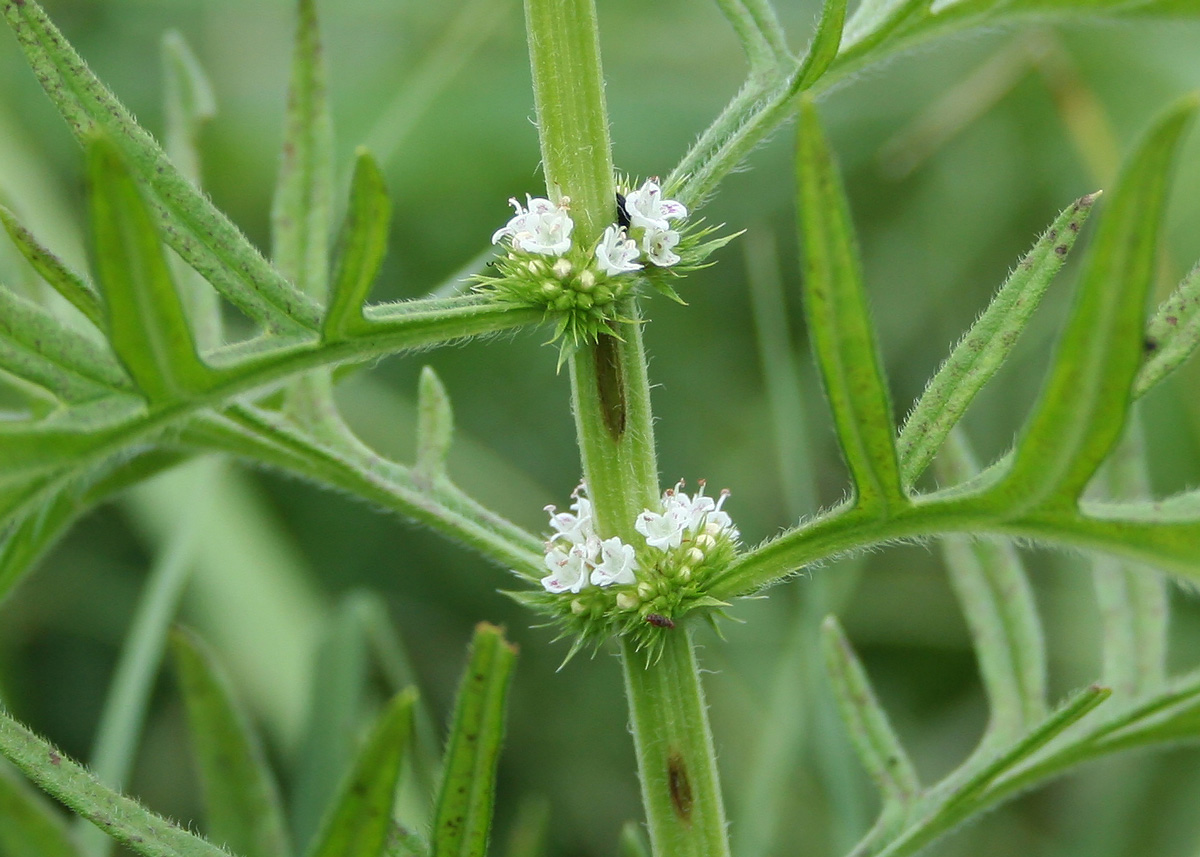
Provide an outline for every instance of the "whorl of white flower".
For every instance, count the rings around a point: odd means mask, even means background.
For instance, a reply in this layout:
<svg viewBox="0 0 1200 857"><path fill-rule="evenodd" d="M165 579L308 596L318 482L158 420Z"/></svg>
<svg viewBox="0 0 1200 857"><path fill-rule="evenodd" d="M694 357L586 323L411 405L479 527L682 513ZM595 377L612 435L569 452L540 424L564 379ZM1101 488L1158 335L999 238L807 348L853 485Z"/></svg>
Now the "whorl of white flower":
<svg viewBox="0 0 1200 857"><path fill-rule="evenodd" d="M639 188L630 192L625 198L625 210L632 228L668 230L670 220L686 218L688 213L686 207L674 200L663 199L661 189L655 181L650 178Z"/></svg>
<svg viewBox="0 0 1200 857"><path fill-rule="evenodd" d="M673 230L648 227L645 232L642 239L642 248L650 262L660 267L669 267L679 262L681 257L672 251L679 242L681 237L679 232Z"/></svg>
<svg viewBox="0 0 1200 857"><path fill-rule="evenodd" d="M614 224L608 226L595 250L596 259L607 276L613 276L641 269L642 265L636 262L639 252L637 243L628 237L625 228Z"/></svg>
<svg viewBox="0 0 1200 857"><path fill-rule="evenodd" d="M546 198L533 198L527 194L527 208L523 207L514 197L509 200L516 212L506 225L493 234L491 243L495 244L505 237L509 237L514 247L522 251L539 254L561 256L571 248L570 236L573 229L573 222L568 214L569 199L564 196L557 206Z"/></svg>
<svg viewBox="0 0 1200 857"><path fill-rule="evenodd" d="M635 570L636 566L634 546L624 544L617 536L604 541L601 546L602 562L595 566L590 576L590 583L602 587L614 584L631 584L636 582Z"/></svg>
<svg viewBox="0 0 1200 857"><path fill-rule="evenodd" d="M693 537L702 531L714 536L724 531L732 538L737 538L739 534L733 526L730 516L721 508L729 494L727 490L722 491L717 500L705 495L705 483L702 479L694 497L683 492L683 481L663 493L663 514L646 509L638 517L635 527L646 539L648 545L665 551L679 547L685 535Z"/></svg>

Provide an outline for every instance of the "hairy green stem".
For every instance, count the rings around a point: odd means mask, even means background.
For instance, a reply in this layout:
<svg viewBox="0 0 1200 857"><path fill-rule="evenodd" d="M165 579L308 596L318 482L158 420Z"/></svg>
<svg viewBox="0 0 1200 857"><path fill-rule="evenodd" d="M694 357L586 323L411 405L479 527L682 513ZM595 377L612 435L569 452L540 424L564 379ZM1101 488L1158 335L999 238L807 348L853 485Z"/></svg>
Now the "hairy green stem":
<svg viewBox="0 0 1200 857"><path fill-rule="evenodd" d="M629 640L621 641L645 807L655 855L728 855L726 828L712 743L690 638L683 629L667 636L661 658L652 661ZM616 218L615 188L593 0L526 0L525 7L543 163L550 199L569 197L574 241L590 246ZM635 301L622 313L635 322L618 324L594 344L579 347L570 359L572 400L584 472L599 534L636 544L640 538L633 527L641 510L658 507L657 469L647 371Z"/></svg>

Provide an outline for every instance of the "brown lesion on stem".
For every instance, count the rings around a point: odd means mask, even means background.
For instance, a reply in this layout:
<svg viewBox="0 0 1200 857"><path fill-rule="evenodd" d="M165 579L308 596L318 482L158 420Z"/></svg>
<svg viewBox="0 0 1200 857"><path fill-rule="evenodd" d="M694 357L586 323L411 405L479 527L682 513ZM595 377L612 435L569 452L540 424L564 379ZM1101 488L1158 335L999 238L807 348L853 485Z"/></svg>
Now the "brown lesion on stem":
<svg viewBox="0 0 1200 857"><path fill-rule="evenodd" d="M668 787L673 809L681 821L690 826L694 800L686 763L681 753L677 749L672 749L668 757Z"/></svg>
<svg viewBox="0 0 1200 857"><path fill-rule="evenodd" d="M603 418L606 428L615 442L620 442L625 432L627 417L626 382L620 349L621 341L613 334L600 334L594 348L594 362L598 394Z"/></svg>

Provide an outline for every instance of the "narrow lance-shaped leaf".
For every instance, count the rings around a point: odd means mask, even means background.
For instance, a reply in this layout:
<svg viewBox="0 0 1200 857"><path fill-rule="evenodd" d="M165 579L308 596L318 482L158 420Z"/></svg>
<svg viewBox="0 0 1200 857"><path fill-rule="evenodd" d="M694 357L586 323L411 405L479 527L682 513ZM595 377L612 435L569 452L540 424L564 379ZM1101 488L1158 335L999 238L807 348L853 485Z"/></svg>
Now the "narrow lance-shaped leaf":
<svg viewBox="0 0 1200 857"><path fill-rule="evenodd" d="M987 307L932 378L901 429L898 442L901 472L905 484L911 486L931 462L953 426L960 420L977 393L995 374L1011 352L1054 277L1062 267L1099 195L1095 193L1083 197L1064 210L1013 271Z"/></svg>
<svg viewBox="0 0 1200 857"><path fill-rule="evenodd" d="M482 622L476 628L468 664L460 686L445 757L444 770L433 830L432 857L482 857L486 853L495 794L495 776L503 736L507 694L516 657L516 648L505 640L501 629Z"/></svg>
<svg viewBox="0 0 1200 857"><path fill-rule="evenodd" d="M791 93L804 91L813 85L825 72L837 56L842 39L846 16L847 0L825 0L815 33L808 47L803 60L794 75L791 87Z"/></svg>
<svg viewBox="0 0 1200 857"><path fill-rule="evenodd" d="M1067 507L1073 504L1119 438L1131 400L1132 386L1142 361L1147 297L1153 282L1157 242L1171 162L1180 139L1198 104L1194 95L1174 107L1156 123L1125 167L1082 274L1076 301L1059 344L1049 378L1018 443L1012 467L995 496L1025 507L1044 505Z"/></svg>
<svg viewBox="0 0 1200 857"><path fill-rule="evenodd" d="M58 809L20 780L19 776L5 766L0 768L0 852L7 857L82 857L81 853L70 837L70 833Z"/></svg>
<svg viewBox="0 0 1200 857"><path fill-rule="evenodd" d="M96 137L88 145L88 171L91 189L90 211L95 253L95 264L107 303L109 335L114 349L140 389L152 403L178 400L210 387L214 374L198 357L180 297L170 274L156 228L139 189L119 150L106 138Z"/></svg>
<svg viewBox="0 0 1200 857"><path fill-rule="evenodd" d="M771 4L765 0L718 0L719 7L732 26L749 61L752 74L766 72L788 62L791 58L787 49L783 31Z"/></svg>
<svg viewBox="0 0 1200 857"><path fill-rule="evenodd" d="M0 369L49 391L64 402L83 402L100 398L115 392L133 392L126 374L112 356L85 336L65 326L42 307L18 296L0 284Z"/></svg>
<svg viewBox="0 0 1200 857"><path fill-rule="evenodd" d="M402 766L412 730L412 710L416 697L415 691L410 689L396 696L384 710L335 798L307 855L311 857L379 857L392 834L393 829L392 810Z"/></svg>
<svg viewBox="0 0 1200 857"><path fill-rule="evenodd" d="M43 279L99 329L104 330L104 317L102 303L94 287L81 275L71 270L65 263L38 241L34 235L22 225L8 208L0 205L0 217L5 229L20 252Z"/></svg>
<svg viewBox="0 0 1200 857"><path fill-rule="evenodd" d="M1100 616L1103 657L1101 679L1114 690L1114 696L1128 698L1157 689L1166 680L1168 605L1167 580L1157 570L1133 565L1113 557L1099 556L1093 559L1093 575ZM1125 501L1146 500L1150 495L1143 435L1135 407L1124 437L1099 474L1096 487L1109 499Z"/></svg>
<svg viewBox="0 0 1200 857"><path fill-rule="evenodd" d="M1046 678L1045 648L1042 630L1029 582L1016 549L1008 542L982 540L954 535L943 540L943 549L952 584L968 624L990 708L989 732L997 739L1011 739L1031 728L1046 715ZM955 429L934 465L940 482L958 484L975 475L978 469L963 433Z"/></svg>
<svg viewBox="0 0 1200 857"><path fill-rule="evenodd" d="M650 846L645 831L639 823L632 821L628 821L622 826L618 843L618 851L619 857L651 857Z"/></svg>
<svg viewBox="0 0 1200 857"><path fill-rule="evenodd" d="M216 116L216 104L211 85L202 67L185 40L177 31L169 31L162 39L162 59L165 82L165 107L166 119L165 150L182 174L198 187L202 187L199 142L201 127ZM217 348L223 342L223 323L219 294L199 273L185 264L176 253L171 255L171 263L176 282L179 286L198 347L202 352Z"/></svg>
<svg viewBox="0 0 1200 857"><path fill-rule="evenodd" d="M858 506L876 515L908 503L900 483L890 403L866 298L849 209L838 172L821 129L814 106L808 100L802 105L797 149L798 213L804 260L804 306L810 334L844 456L857 492Z"/></svg>
<svg viewBox="0 0 1200 857"><path fill-rule="evenodd" d="M242 857L287 857L291 854L278 790L267 764L261 745L225 676L200 640L187 631L177 630L171 637L172 652L188 714L190 736L199 771L205 805L208 835Z"/></svg>
<svg viewBox="0 0 1200 857"><path fill-rule="evenodd" d="M453 435L453 415L449 398L444 386L432 367L426 365L422 370L419 383L418 402L417 453L415 475L429 479L441 478L445 476L446 461Z"/></svg>
<svg viewBox="0 0 1200 857"><path fill-rule="evenodd" d="M0 0L0 5L38 79L80 142L86 144L99 128L108 133L139 177L152 191L152 206L164 226L164 237L173 248L251 318L278 329L318 328L318 309L263 258L224 214L217 210L175 166L149 134L137 124L127 109L100 83L34 0Z"/></svg>
<svg viewBox="0 0 1200 857"><path fill-rule="evenodd" d="M328 307L323 325L323 335L326 340L338 340L367 326L362 308L385 256L392 209L381 170L369 152L360 148L357 153L351 187L349 205L339 240L336 264Z"/></svg>
<svg viewBox="0 0 1200 857"><path fill-rule="evenodd" d="M0 754L7 758L43 790L80 815L103 829L116 840L144 857L229 857L228 853L147 810L135 801L104 786L82 766L62 754L55 748L0 710Z"/></svg>
<svg viewBox="0 0 1200 857"><path fill-rule="evenodd" d="M300 290L319 301L324 300L328 287L328 246L331 216L333 168L332 163L333 136L315 0L299 0L297 28L288 96L281 164L272 211L272 255L279 268Z"/></svg>
<svg viewBox="0 0 1200 857"><path fill-rule="evenodd" d="M1140 396L1184 363L1200 344L1200 263L1197 263L1174 291L1159 307L1146 328L1145 348L1149 349L1146 361L1139 372L1134 385L1134 396Z"/></svg>
<svg viewBox="0 0 1200 857"><path fill-rule="evenodd" d="M915 769L892 728L884 711L876 699L866 674L834 616L830 615L822 624L822 645L827 670L842 717L852 742L865 769L880 790L884 803L882 814L890 821L900 818L920 795L921 789Z"/></svg>

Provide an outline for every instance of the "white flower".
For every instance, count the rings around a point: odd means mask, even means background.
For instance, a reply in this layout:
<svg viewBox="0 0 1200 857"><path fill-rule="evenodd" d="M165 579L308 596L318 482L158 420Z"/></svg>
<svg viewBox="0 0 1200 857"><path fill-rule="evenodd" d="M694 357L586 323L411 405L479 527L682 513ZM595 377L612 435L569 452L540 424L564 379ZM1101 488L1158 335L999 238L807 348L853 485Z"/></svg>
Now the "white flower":
<svg viewBox="0 0 1200 857"><path fill-rule="evenodd" d="M687 515L680 508L668 506L664 514L659 514L646 509L639 515L634 528L646 538L647 545L664 551L676 548L680 545L684 531L688 522Z"/></svg>
<svg viewBox="0 0 1200 857"><path fill-rule="evenodd" d="M587 585L589 569L595 565L595 561L601 549L601 543L596 536L590 534L584 541L572 545L566 553L561 548L553 547L547 552L544 561L551 574L541 581L545 589L552 593L560 593L568 591L578 593Z"/></svg>
<svg viewBox="0 0 1200 857"><path fill-rule="evenodd" d="M606 229L600 242L595 249L596 259L607 275L612 276L641 269L642 265L636 262L639 252L636 242L628 237L624 227L609 225Z"/></svg>
<svg viewBox="0 0 1200 857"><path fill-rule="evenodd" d="M680 262L680 256L673 252L673 248L680 242L680 233L669 229L654 227L647 227L642 239L642 248L650 262L660 267L668 267Z"/></svg>
<svg viewBox="0 0 1200 857"><path fill-rule="evenodd" d="M549 255L561 255L569 250L571 245L570 238L573 222L567 213L568 198L564 196L558 206L544 198L533 198L527 195L527 210L514 198L509 200L516 213L505 226L492 235L492 244L498 243L505 236L510 237L513 247L528 252Z"/></svg>
<svg viewBox="0 0 1200 857"><path fill-rule="evenodd" d="M637 228L668 230L668 220L685 218L688 214L686 207L674 200L662 199L660 186L653 180L647 180L639 189L631 191L625 198L625 211L630 220L631 227Z"/></svg>
<svg viewBox="0 0 1200 857"><path fill-rule="evenodd" d="M623 543L617 536L603 541L601 548L602 562L596 565L590 576L590 581L593 585L604 587L614 584L631 584L637 581L634 572L636 564L634 547Z"/></svg>

